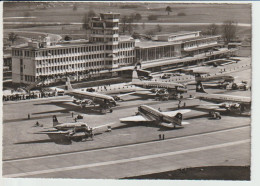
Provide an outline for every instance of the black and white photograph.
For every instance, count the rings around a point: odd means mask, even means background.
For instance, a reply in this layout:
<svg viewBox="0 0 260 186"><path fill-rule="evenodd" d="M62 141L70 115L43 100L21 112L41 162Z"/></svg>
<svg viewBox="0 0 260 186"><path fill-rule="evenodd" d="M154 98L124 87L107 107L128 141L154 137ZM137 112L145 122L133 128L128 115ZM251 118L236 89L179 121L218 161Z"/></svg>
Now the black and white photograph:
<svg viewBox="0 0 260 186"><path fill-rule="evenodd" d="M2 3L3 14L2 21L3 32L2 37L3 54L2 101L2 178L52 178L75 179L152 180L211 180L250 181L252 164L251 108L252 104L252 2L229 3L221 2L189 2L149 1L143 2L105 1L101 2L73 1L55 2L49 1L27 2L7 1Z"/></svg>

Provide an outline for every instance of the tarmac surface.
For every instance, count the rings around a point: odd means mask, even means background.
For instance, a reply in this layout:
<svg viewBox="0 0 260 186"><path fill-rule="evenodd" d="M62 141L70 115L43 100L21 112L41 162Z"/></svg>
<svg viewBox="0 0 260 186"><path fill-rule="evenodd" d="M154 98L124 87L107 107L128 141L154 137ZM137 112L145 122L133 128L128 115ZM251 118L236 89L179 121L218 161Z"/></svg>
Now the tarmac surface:
<svg viewBox="0 0 260 186"><path fill-rule="evenodd" d="M101 114L94 109L89 107L83 109L79 106L72 103L72 98L65 96L48 99L42 99L25 101L9 102L4 102L3 125L3 177L25 177L48 178L122 178L174 170L181 168L205 166L250 166L251 138L251 117L237 115L236 116L224 115L221 120L209 120L207 113L192 110L184 115L184 120L189 123L182 128L168 130L149 125L138 124L130 125L118 122L120 118L127 117L135 114L139 105L145 104L157 109L159 108L163 111L177 110L178 101L172 100L161 102L135 95L128 95L122 102L118 102L118 106L114 108L113 113ZM79 114L83 115L83 119L78 121L86 122L92 127L108 124L112 126L112 131L107 133L105 129L95 131L94 141L88 140L84 142L73 142L69 145L56 144L45 135L33 134L47 127L52 127L52 115L56 115L60 123L74 121L71 112L75 115ZM251 69L242 67L227 73L234 76L238 82L245 80L251 82ZM210 93L222 93L234 95L251 96L251 91L233 91L206 89ZM208 103L203 101L184 99L186 106ZM226 66L226 71L245 64L251 61L246 59L239 63ZM37 121L45 126L41 127L32 127ZM159 140L159 134L165 134L165 140ZM193 94L195 90L190 90L188 94ZM27 118L30 113L30 119Z"/></svg>

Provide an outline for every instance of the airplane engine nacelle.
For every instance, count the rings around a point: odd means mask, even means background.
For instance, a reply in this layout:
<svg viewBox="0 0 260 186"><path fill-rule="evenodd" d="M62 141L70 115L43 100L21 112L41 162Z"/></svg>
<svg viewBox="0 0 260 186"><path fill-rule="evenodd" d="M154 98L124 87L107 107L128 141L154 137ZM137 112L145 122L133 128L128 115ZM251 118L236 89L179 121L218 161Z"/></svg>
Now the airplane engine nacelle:
<svg viewBox="0 0 260 186"><path fill-rule="evenodd" d="M121 98L117 96L113 96L114 100L116 101L120 101L121 99Z"/></svg>
<svg viewBox="0 0 260 186"><path fill-rule="evenodd" d="M232 84L232 89L234 90L238 89L238 85L235 83Z"/></svg>
<svg viewBox="0 0 260 186"><path fill-rule="evenodd" d="M218 107L228 109L231 107L231 104L229 103L223 103Z"/></svg>
<svg viewBox="0 0 260 186"><path fill-rule="evenodd" d="M93 101L91 100L83 100L83 102L82 103L86 105L92 105L93 103Z"/></svg>
<svg viewBox="0 0 260 186"><path fill-rule="evenodd" d="M235 103L231 104L226 105L226 107L225 107L228 111L243 112L244 108L241 104L237 103Z"/></svg>
<svg viewBox="0 0 260 186"><path fill-rule="evenodd" d="M243 109L241 105L237 103L235 103L229 106L231 107L228 109L235 111L240 111L240 113Z"/></svg>
<svg viewBox="0 0 260 186"><path fill-rule="evenodd" d="M240 104L236 103L235 103L231 105L231 107L238 108L240 108Z"/></svg>

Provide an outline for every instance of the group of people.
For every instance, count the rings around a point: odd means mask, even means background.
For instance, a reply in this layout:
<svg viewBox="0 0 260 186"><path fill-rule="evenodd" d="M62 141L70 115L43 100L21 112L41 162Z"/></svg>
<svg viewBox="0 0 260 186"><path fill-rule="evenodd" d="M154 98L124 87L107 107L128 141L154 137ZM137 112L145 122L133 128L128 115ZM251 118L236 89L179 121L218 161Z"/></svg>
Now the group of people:
<svg viewBox="0 0 260 186"><path fill-rule="evenodd" d="M163 134L159 134L159 140L164 140L165 139L165 135Z"/></svg>
<svg viewBox="0 0 260 186"><path fill-rule="evenodd" d="M179 100L178 107L179 110L181 107L181 100ZM183 106L185 109L186 105L186 102L183 102Z"/></svg>
<svg viewBox="0 0 260 186"><path fill-rule="evenodd" d="M48 97L52 97L58 95L55 93L34 93L30 94L19 94L7 95L3 95L3 101L16 101L23 100L34 99Z"/></svg>

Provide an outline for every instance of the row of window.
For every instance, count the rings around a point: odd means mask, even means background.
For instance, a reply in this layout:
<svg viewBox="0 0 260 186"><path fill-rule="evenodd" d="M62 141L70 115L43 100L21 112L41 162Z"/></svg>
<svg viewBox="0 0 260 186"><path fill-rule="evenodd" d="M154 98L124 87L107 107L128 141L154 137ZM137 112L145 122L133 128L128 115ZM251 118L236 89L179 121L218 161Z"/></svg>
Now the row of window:
<svg viewBox="0 0 260 186"><path fill-rule="evenodd" d="M198 41L190 43L186 43L184 44L184 48L191 47L197 47L201 45L210 44L218 42L215 40L204 40L202 41Z"/></svg>
<svg viewBox="0 0 260 186"><path fill-rule="evenodd" d="M118 59L118 63L121 64L132 64L134 61L134 57L129 57L131 58L124 58Z"/></svg>
<svg viewBox="0 0 260 186"><path fill-rule="evenodd" d="M108 50L113 50L118 49L118 46L116 45L108 45L104 46L91 46L96 50L88 50L87 51L88 47L74 48L64 49L48 50L36 52L34 52L27 50L24 51L24 56L28 57L32 57L49 56L56 55L69 54L73 53L74 54L79 52L96 51L100 51L105 49ZM119 46L119 48L125 48L134 47L134 43L120 43ZM21 50L15 50L15 49L12 51L12 55L15 56L23 56L23 51Z"/></svg>
<svg viewBox="0 0 260 186"><path fill-rule="evenodd" d="M135 47L135 43L133 42L121 42L118 44L118 48L120 49L129 48L134 48Z"/></svg>
<svg viewBox="0 0 260 186"><path fill-rule="evenodd" d="M80 56L67 57L59 58L50 59L38 60L37 59L36 64L39 65L48 63L52 64L60 62L78 61L81 60L90 60L94 59L96 60L100 60L100 58L104 58L105 56L105 54L103 53L101 54L86 55Z"/></svg>
<svg viewBox="0 0 260 186"><path fill-rule="evenodd" d="M70 70L76 68L81 68L92 67L106 65L112 65L108 62L110 61L98 61L96 62L81 63L77 64L65 65L49 67L37 68L36 70L37 74L39 72L49 72L59 70Z"/></svg>
<svg viewBox="0 0 260 186"><path fill-rule="evenodd" d="M93 34L103 34L107 35L108 34L109 35L118 34L118 30L107 30L101 29L103 30L99 29L92 29L91 32Z"/></svg>
<svg viewBox="0 0 260 186"><path fill-rule="evenodd" d="M65 57L61 58L47 59L41 60L37 60L36 63L37 65L48 64L53 64L61 62L67 62L87 60L100 60L101 58L108 57L109 54L102 53L100 54L87 55L79 56ZM122 51L118 53L118 56L122 56L125 57L130 56L134 56L134 51L132 50L130 51Z"/></svg>
<svg viewBox="0 0 260 186"><path fill-rule="evenodd" d="M112 61L98 61L96 62L80 63L78 64L64 65L48 67L38 68L36 70L37 73L54 72L58 70L69 70L77 68L97 67L101 67L105 65L112 65ZM130 57L132 58L126 58L118 60L118 63L121 64L130 64L134 62L134 57ZM117 63L115 60L115 64Z"/></svg>
<svg viewBox="0 0 260 186"><path fill-rule="evenodd" d="M24 78L25 76L25 81L31 82L35 82L35 76L25 75ZM21 78L21 80L22 80L22 79Z"/></svg>
<svg viewBox="0 0 260 186"><path fill-rule="evenodd" d="M128 51L122 51L118 52L118 56L134 56L134 51L132 50Z"/></svg>
<svg viewBox="0 0 260 186"><path fill-rule="evenodd" d="M88 46L76 48L57 49L47 50L36 52L34 52L27 50L24 51L24 56L32 57L45 56L57 55L68 54L72 54L86 52L97 51L101 51L105 49L105 46L103 45L98 45L96 46ZM13 49L12 51L12 55L15 56L23 56L23 51L18 49Z"/></svg>
<svg viewBox="0 0 260 186"><path fill-rule="evenodd" d="M143 61L153 60L158 59L172 57L176 56L179 53L175 51L175 47L173 46L163 46L165 47L153 48L137 50L136 53L136 58L141 59Z"/></svg>

